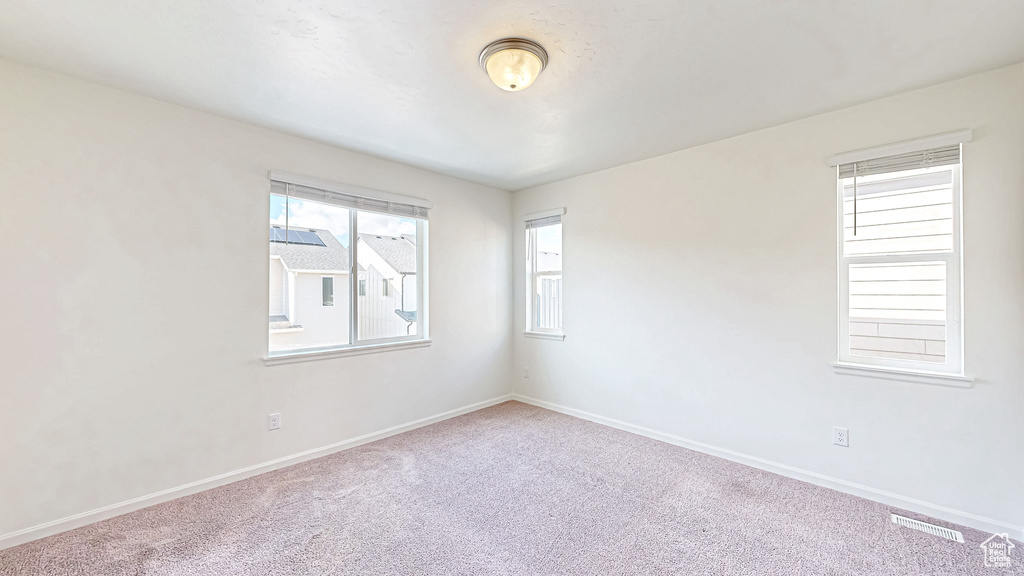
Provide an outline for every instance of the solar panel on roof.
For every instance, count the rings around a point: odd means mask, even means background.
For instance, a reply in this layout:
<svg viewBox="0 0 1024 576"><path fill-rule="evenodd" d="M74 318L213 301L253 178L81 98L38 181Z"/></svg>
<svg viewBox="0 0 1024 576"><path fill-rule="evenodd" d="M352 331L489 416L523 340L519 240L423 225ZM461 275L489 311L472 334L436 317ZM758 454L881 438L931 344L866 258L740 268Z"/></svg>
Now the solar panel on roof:
<svg viewBox="0 0 1024 576"><path fill-rule="evenodd" d="M315 232L309 231L296 231L300 242L305 244L314 245L324 246L323 242Z"/></svg>
<svg viewBox="0 0 1024 576"><path fill-rule="evenodd" d="M271 227L270 232L270 241L285 243L287 238L287 243L307 245L326 246L319 236L315 232L303 230L287 230L287 237L285 229Z"/></svg>

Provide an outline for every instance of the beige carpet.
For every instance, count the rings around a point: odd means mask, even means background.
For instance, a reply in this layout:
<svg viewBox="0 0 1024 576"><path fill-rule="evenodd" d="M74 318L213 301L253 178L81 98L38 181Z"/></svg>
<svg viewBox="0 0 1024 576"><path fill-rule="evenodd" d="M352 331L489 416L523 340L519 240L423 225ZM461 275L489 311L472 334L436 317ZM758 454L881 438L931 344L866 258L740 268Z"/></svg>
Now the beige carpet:
<svg viewBox="0 0 1024 576"><path fill-rule="evenodd" d="M965 545L894 526L886 506L513 401L451 420L0 552L0 575L158 575L491 574L714 574L973 575L1024 574L1018 557L1012 569L985 568L979 543L989 535L964 527Z"/></svg>

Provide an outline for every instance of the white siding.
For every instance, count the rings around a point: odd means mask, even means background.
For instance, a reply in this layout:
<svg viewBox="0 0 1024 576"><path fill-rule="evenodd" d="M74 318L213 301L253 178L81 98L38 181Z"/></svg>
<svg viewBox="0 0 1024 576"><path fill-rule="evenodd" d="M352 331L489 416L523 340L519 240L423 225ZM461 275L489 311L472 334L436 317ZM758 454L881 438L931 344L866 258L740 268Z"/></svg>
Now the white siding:
<svg viewBox="0 0 1024 576"><path fill-rule="evenodd" d="M293 318L289 318L293 324L301 325L301 331L278 333L270 332L270 350L274 351L318 347L343 345L349 343L349 310L347 305L349 289L348 275L334 275L335 280L334 284L335 306L322 306L322 274L314 273L297 273L295 283L295 313Z"/></svg>
<svg viewBox="0 0 1024 576"><path fill-rule="evenodd" d="M366 279L366 294L359 297L359 336L360 340L403 336L417 333L417 322L411 325L395 313L396 310L416 311L417 306L416 275L401 275L381 257L360 240L357 247L359 266L364 270L363 274ZM388 297L383 296L383 283L386 278L391 284L391 290Z"/></svg>
<svg viewBox="0 0 1024 576"><path fill-rule="evenodd" d="M269 315L287 315L288 290L287 273L280 259L271 257L269 265L270 290L269 291Z"/></svg>
<svg viewBox="0 0 1024 576"><path fill-rule="evenodd" d="M365 295L359 297L359 339L365 339L384 338L402 336L415 333L416 326L414 322L412 327L394 312L402 307L401 276L394 279L387 278L384 274L375 267L371 265L364 273L366 281L366 290ZM383 296L383 285L385 280L391 281L391 289L389 297Z"/></svg>
<svg viewBox="0 0 1024 576"><path fill-rule="evenodd" d="M871 318L856 318L850 320L850 340L851 356L879 357L941 363L945 362L945 349L946 331L944 321L916 320L902 320Z"/></svg>
<svg viewBox="0 0 1024 576"><path fill-rule="evenodd" d="M402 277L401 284L402 297L401 302L403 310L412 311L416 311L418 306L417 283L417 276L414 274L407 274Z"/></svg>

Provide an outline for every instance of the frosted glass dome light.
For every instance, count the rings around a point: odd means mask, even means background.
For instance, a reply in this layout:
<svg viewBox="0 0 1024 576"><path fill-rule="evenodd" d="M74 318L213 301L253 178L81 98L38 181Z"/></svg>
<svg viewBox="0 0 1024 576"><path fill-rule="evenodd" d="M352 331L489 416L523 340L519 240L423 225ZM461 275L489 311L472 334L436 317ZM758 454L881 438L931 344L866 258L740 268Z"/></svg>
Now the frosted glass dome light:
<svg viewBox="0 0 1024 576"><path fill-rule="evenodd" d="M529 40L518 38L508 38L493 42L484 48L480 55L480 64L496 86L507 91L520 91L531 85L546 66L548 59L546 51L538 44Z"/></svg>

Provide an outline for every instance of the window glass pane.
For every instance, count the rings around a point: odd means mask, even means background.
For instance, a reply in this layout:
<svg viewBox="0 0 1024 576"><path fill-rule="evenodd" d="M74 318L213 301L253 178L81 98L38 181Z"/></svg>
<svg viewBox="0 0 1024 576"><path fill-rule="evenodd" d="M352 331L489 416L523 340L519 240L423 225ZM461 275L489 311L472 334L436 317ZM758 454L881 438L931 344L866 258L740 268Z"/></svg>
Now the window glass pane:
<svg viewBox="0 0 1024 576"><path fill-rule="evenodd" d="M334 306L334 296L333 277L324 277L322 280L322 290L323 306Z"/></svg>
<svg viewBox="0 0 1024 576"><path fill-rule="evenodd" d="M531 321L533 330L560 332L562 327L562 224L557 224L539 227L527 230L528 246L535 263L531 286Z"/></svg>
<svg viewBox="0 0 1024 576"><path fill-rule="evenodd" d="M331 301L348 302L349 249L349 210L327 204L275 195L270 196L270 255L269 352L332 347L349 344L349 306L327 304L329 279ZM328 273L335 278L323 278Z"/></svg>
<svg viewBox="0 0 1024 576"><path fill-rule="evenodd" d="M536 228L537 256L537 272L558 271L562 271L562 223Z"/></svg>
<svg viewBox="0 0 1024 576"><path fill-rule="evenodd" d="M416 335L418 328L417 308L418 304L417 283L419 268L417 253L417 230L416 221L412 219L360 211L357 215L358 239L356 249L360 278L365 278L365 291L361 280L357 307L359 340L368 340Z"/></svg>
<svg viewBox="0 0 1024 576"><path fill-rule="evenodd" d="M946 262L931 262L888 264L853 264L849 266L849 305L850 355L855 356L898 359L940 363L946 362Z"/></svg>
<svg viewBox="0 0 1024 576"><path fill-rule="evenodd" d="M560 331L562 326L562 274L550 274L538 273L536 277L534 300L534 320L535 328L546 330Z"/></svg>
<svg viewBox="0 0 1024 576"><path fill-rule="evenodd" d="M856 178L856 234L854 230L854 178L843 178L844 228L844 256L861 256L895 254L951 252L953 248L953 166L896 172Z"/></svg>

